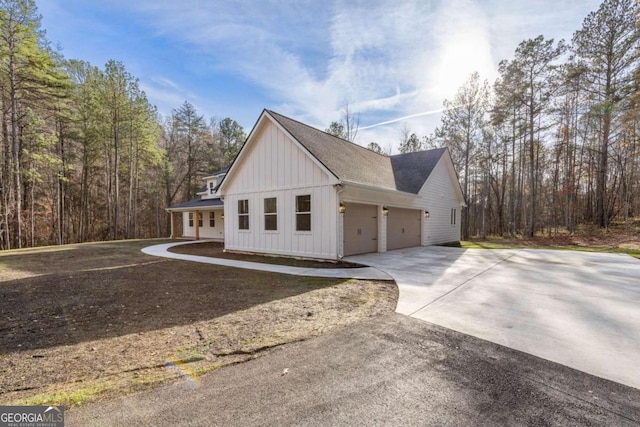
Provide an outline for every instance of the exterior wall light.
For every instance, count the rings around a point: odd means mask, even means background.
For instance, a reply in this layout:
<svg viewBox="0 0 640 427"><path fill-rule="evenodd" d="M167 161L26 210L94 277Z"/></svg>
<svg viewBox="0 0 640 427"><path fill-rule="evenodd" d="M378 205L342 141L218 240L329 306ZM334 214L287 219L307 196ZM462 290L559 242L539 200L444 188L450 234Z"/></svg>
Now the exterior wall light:
<svg viewBox="0 0 640 427"><path fill-rule="evenodd" d="M383 206L382 209L382 213L384 217L388 216L389 210L387 206Z"/></svg>
<svg viewBox="0 0 640 427"><path fill-rule="evenodd" d="M345 214L346 208L346 207L344 203L342 202L340 202L339 207L339 213L343 214L344 212Z"/></svg>
<svg viewBox="0 0 640 427"><path fill-rule="evenodd" d="M424 214L424 218L429 218L430 216L430 215L429 211L426 211L425 209Z"/></svg>
<svg viewBox="0 0 640 427"><path fill-rule="evenodd" d="M222 213L220 218L223 220L224 220L224 213Z"/></svg>

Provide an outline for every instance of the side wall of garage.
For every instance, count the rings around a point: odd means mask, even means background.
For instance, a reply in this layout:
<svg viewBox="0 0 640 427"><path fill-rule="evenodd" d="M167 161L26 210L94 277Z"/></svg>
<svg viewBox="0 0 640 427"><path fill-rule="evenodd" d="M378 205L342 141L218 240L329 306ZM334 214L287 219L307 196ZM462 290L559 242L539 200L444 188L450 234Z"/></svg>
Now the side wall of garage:
<svg viewBox="0 0 640 427"><path fill-rule="evenodd" d="M456 242L460 240L461 201L458 197L459 191L459 183L452 178L456 176L453 170L453 165L447 158L443 156L421 189L420 194L426 202L425 208L429 213L429 217L423 219L422 240L422 245L428 245L452 242Z"/></svg>

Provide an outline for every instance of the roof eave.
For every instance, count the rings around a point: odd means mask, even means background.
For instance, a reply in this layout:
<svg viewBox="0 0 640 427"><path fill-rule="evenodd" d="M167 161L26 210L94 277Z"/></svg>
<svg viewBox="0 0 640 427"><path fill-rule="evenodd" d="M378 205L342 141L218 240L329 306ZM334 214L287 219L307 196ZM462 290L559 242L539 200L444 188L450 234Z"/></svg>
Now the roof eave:
<svg viewBox="0 0 640 427"><path fill-rule="evenodd" d="M224 209L224 205L217 205L219 206L214 206L194 207L166 208L165 207L165 211L170 212L187 212L202 211L217 210Z"/></svg>
<svg viewBox="0 0 640 427"><path fill-rule="evenodd" d="M217 178L226 174L226 172L222 173L211 175L205 176L201 179L203 180L207 180L210 179Z"/></svg>
<svg viewBox="0 0 640 427"><path fill-rule="evenodd" d="M392 189L374 186L360 183L343 180L339 183L346 186L350 186L360 188L368 189L382 192L402 195L407 196L415 197L415 198L419 197L419 194L401 191L396 189Z"/></svg>

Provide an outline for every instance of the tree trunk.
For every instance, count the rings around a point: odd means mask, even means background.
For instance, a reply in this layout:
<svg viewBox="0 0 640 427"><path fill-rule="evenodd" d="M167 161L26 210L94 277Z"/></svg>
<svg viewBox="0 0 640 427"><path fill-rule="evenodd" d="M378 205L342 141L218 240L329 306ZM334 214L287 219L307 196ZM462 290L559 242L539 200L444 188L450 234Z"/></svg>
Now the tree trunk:
<svg viewBox="0 0 640 427"><path fill-rule="evenodd" d="M15 58L13 52L15 48L13 45L13 37L9 37L9 50L11 53L8 59L8 68L10 88L11 129L11 139L13 154L14 194L15 211L14 218L14 247L22 248L22 191L21 168L21 150L18 129L18 111L17 92L16 88L17 84L17 79L15 67Z"/></svg>
<svg viewBox="0 0 640 427"><path fill-rule="evenodd" d="M533 79L530 83L531 87L531 91L529 99L530 104L529 107L529 158L530 168L529 167L530 190L529 222L527 232L527 237L534 237L535 231L535 226L536 214L535 210L536 198L536 184L535 151L535 136L534 129L535 125L534 110L534 106Z"/></svg>
<svg viewBox="0 0 640 427"><path fill-rule="evenodd" d="M119 202L120 204L119 195L119 115L116 107L113 118L114 165L113 164L114 184L114 204L113 229L113 234L112 236L113 240L118 240L119 236Z"/></svg>

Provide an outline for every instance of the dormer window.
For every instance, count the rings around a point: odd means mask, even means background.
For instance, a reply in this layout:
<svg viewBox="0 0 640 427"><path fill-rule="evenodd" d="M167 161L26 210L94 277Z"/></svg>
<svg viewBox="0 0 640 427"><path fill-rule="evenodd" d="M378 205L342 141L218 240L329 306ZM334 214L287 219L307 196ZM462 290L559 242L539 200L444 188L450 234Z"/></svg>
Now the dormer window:
<svg viewBox="0 0 640 427"><path fill-rule="evenodd" d="M210 181L209 184L209 192L210 194L214 194L215 192L215 181Z"/></svg>

